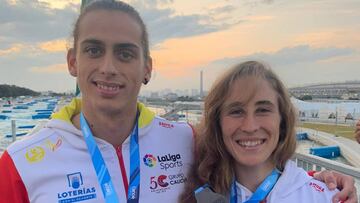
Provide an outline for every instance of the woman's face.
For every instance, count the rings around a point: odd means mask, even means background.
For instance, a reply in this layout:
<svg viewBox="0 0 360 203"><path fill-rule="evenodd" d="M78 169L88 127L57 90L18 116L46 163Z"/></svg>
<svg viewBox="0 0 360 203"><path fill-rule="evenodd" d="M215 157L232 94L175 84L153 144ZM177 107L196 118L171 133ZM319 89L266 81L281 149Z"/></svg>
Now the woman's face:
<svg viewBox="0 0 360 203"><path fill-rule="evenodd" d="M281 117L279 111L277 93L266 80L259 78L248 76L237 80L230 89L230 95L226 100L222 108L220 121L223 139L227 150L237 162L236 165L244 167L261 166L273 167L274 165L270 159L272 153L276 148L279 138Z"/></svg>

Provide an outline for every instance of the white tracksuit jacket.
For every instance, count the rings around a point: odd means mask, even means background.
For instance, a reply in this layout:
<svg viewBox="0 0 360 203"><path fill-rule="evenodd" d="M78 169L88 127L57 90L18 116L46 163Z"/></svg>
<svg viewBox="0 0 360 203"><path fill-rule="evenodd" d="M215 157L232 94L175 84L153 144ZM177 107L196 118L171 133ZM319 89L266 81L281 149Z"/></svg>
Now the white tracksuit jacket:
<svg viewBox="0 0 360 203"><path fill-rule="evenodd" d="M98 182L96 174L81 131L74 127L70 120L73 115L80 112L81 104L80 100L75 100L69 105L54 116L52 120L47 123L46 127L37 133L10 146L1 158L0 183L0 202L22 203L26 202L39 203L61 203L70 202L99 203L104 202L103 194ZM179 194L183 191L184 184L188 170L192 162L193 152L193 132L191 127L186 123L171 122L157 117L143 105L139 103L137 108L140 109L139 124L140 170L140 197L139 202L160 203L160 202L173 203L177 202ZM106 164L119 199L120 203L126 202L126 183L125 179L129 180L130 163L129 156L130 138L126 139L122 146L115 148L107 142L101 139L95 138Z"/></svg>
<svg viewBox="0 0 360 203"><path fill-rule="evenodd" d="M333 195L339 190L330 191L324 183L316 180L309 176L306 171L301 168L297 167L295 162L289 160L286 164L285 168L274 187L267 197L265 201L261 201L264 203L331 203ZM237 183L238 198L238 202L240 203L244 202L250 198L252 194L248 189L241 185L242 184Z"/></svg>

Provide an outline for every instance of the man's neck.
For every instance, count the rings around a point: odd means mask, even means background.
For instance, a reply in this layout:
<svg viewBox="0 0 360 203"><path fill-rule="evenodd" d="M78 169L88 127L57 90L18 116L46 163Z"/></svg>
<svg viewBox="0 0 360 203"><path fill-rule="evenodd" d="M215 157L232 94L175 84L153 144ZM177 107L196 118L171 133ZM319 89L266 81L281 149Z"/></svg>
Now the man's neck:
<svg viewBox="0 0 360 203"><path fill-rule="evenodd" d="M111 114L103 112L97 112L93 110L88 110L83 107L82 111L87 122L92 132L95 137L103 139L111 144L115 147L120 146L127 138L130 134L136 122L136 116L137 110L136 106L132 109L127 109L126 112L120 112L116 114ZM72 120L73 124L80 130L80 114L73 116Z"/></svg>
<svg viewBox="0 0 360 203"><path fill-rule="evenodd" d="M236 179L240 184L244 186L248 189L253 192L257 191L256 190L275 167L274 164L267 163L269 164L264 164L257 166L250 167L237 165L235 168L236 168L235 175L236 175Z"/></svg>

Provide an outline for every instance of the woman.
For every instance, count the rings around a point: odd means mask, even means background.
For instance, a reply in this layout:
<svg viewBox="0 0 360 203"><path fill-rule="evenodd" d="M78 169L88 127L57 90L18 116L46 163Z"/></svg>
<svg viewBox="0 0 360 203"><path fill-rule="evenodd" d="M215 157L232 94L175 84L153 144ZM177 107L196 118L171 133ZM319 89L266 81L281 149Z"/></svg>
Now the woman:
<svg viewBox="0 0 360 203"><path fill-rule="evenodd" d="M324 183L314 180L303 170L297 167L295 163L289 160L295 151L296 146L295 131L295 113L288 94L283 84L273 72L263 64L255 61L249 61L238 65L226 73L216 82L205 101L204 119L200 127L196 142L195 163L191 171L185 191L181 197L181 202L235 202L330 202L336 191L329 191ZM210 188L218 194L213 194Z"/></svg>

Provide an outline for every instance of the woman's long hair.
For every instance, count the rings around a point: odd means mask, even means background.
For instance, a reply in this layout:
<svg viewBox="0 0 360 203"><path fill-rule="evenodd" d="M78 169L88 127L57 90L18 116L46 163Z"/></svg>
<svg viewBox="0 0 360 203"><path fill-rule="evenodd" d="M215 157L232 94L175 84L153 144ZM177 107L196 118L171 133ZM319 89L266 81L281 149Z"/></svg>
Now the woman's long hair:
<svg viewBox="0 0 360 203"><path fill-rule="evenodd" d="M266 66L262 63L255 61L249 61L238 64L228 71L216 81L204 102L204 116L199 126L196 128L197 132L195 139L195 151L194 162L188 176L188 180L186 184L184 193L180 197L180 202L185 203L196 202L193 191L197 188L207 183L213 188L215 192L222 194L227 195L235 174L234 173L235 160L226 149L222 136L220 121L222 106L230 95L232 87L236 80L250 76L255 76L255 78L266 80L277 93L280 116L281 116L279 141L276 148L270 157L273 161L278 169L283 170L286 162L294 153L296 147L295 130L295 112L286 89L278 77Z"/></svg>

